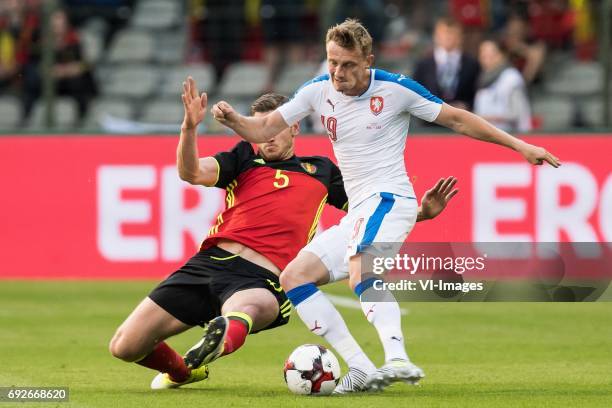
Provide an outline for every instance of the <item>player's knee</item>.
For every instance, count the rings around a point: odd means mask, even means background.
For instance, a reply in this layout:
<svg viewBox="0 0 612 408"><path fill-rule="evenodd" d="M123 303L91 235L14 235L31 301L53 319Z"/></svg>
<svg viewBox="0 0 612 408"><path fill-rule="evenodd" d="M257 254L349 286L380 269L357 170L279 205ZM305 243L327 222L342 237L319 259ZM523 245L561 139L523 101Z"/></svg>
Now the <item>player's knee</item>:
<svg viewBox="0 0 612 408"><path fill-rule="evenodd" d="M308 273L298 264L290 263L281 274L279 278L280 283L282 287L286 292L296 287L306 283L312 282L312 278L308 276Z"/></svg>
<svg viewBox="0 0 612 408"><path fill-rule="evenodd" d="M121 360L128 362L132 362L136 361L142 357L142 351L137 348L134 344L127 339L119 329L115 334L111 340L109 344L109 350L112 356Z"/></svg>
<svg viewBox="0 0 612 408"><path fill-rule="evenodd" d="M271 296L270 299L261 299L256 303L246 304L241 306L239 311L248 315L252 318L254 328L260 329L268 325L273 322L278 314L279 308L278 303L275 298Z"/></svg>

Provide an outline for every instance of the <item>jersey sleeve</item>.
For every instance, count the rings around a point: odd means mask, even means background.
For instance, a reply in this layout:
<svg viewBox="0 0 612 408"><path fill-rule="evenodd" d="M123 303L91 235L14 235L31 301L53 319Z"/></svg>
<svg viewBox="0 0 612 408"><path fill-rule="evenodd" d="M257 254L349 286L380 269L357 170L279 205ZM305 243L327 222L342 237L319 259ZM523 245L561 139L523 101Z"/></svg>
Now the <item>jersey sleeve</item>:
<svg viewBox="0 0 612 408"><path fill-rule="evenodd" d="M386 76L385 80L399 84L399 102L404 111L416 116L419 118L428 122L433 122L439 114L442 108L443 101L434 95L422 85L416 81L403 75L386 73L379 74Z"/></svg>
<svg viewBox="0 0 612 408"><path fill-rule="evenodd" d="M314 111L314 107L321 87L325 80L330 77L327 75L323 75L307 82L300 87L291 100L281 106L277 109L287 124L291 125L309 115Z"/></svg>
<svg viewBox="0 0 612 408"><path fill-rule="evenodd" d="M250 143L241 140L231 151L217 153L214 157L218 164L218 177L217 181L214 185L215 187L224 188L228 186L240 173L244 167L244 165L250 158L254 156L254 152Z"/></svg>
<svg viewBox="0 0 612 408"><path fill-rule="evenodd" d="M346 211L348 210L348 198L346 192L344 188L343 179L339 168L330 160L329 162L331 167L331 177L329 186L328 191L328 203L333 206L339 209Z"/></svg>

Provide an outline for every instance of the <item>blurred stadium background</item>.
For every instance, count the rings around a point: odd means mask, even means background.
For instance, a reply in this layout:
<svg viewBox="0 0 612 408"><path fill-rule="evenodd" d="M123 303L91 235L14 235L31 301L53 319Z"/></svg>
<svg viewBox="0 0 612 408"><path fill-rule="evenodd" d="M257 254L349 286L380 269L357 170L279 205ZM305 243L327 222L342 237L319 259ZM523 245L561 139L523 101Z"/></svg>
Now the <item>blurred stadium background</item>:
<svg viewBox="0 0 612 408"><path fill-rule="evenodd" d="M417 62L432 51L432 34L437 17L450 16L463 27L465 51L477 58L479 45L485 38L494 37L509 47L512 64L524 73L531 109L531 122L533 131L600 131L610 126L610 2L606 0L386 0L332 1L310 0L64 0L1 0L0 8L0 131L13 134L38 132L119 133L166 132L176 130L182 116L178 95L182 81L188 73L193 75L214 100L226 99L245 111L254 97L271 90L290 95L305 81L321 70L325 52L322 42L326 28L348 16L361 18L375 39L376 66L410 75L414 73ZM226 133L209 118L201 130L211 133ZM82 64L77 70L64 69L70 61ZM304 130L318 131L316 124L304 123ZM425 132L437 132L441 129L424 127ZM64 25L58 11L67 17Z"/></svg>

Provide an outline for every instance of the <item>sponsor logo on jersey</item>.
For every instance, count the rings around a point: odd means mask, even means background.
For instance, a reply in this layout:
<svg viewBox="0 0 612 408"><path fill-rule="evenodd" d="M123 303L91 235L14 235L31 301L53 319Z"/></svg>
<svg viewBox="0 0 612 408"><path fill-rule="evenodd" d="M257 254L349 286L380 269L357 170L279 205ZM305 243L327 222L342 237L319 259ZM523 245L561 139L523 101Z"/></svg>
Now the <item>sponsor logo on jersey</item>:
<svg viewBox="0 0 612 408"><path fill-rule="evenodd" d="M384 107L384 101L383 97L379 96L372 96L370 99L370 106L371 112L375 115L379 115L382 111Z"/></svg>
<svg viewBox="0 0 612 408"><path fill-rule="evenodd" d="M326 101L332 108L332 112L336 111L335 110L335 104L330 101L332 100L328 99Z"/></svg>
<svg viewBox="0 0 612 408"><path fill-rule="evenodd" d="M316 172L317 168L316 166L310 163L304 162L305 163L301 163L302 168L307 172L310 174L314 174Z"/></svg>

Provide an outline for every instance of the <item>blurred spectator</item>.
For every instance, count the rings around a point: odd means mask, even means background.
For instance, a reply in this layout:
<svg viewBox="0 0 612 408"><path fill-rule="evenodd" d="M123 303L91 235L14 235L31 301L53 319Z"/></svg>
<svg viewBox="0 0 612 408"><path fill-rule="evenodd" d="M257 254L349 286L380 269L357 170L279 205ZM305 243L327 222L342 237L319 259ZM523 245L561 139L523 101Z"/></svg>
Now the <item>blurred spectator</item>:
<svg viewBox="0 0 612 408"><path fill-rule="evenodd" d="M568 0L535 0L531 1L526 1L529 19L529 24L531 33L535 39L544 41L550 48L566 48L571 45L574 25L574 18L571 11L568 6Z"/></svg>
<svg viewBox="0 0 612 408"><path fill-rule="evenodd" d="M479 60L483 70L480 76L474 106L474 112L503 130L512 131L527 132L531 130L531 112L525 84L522 76L518 70L510 65L507 56L507 51L499 41L487 40L480 45Z"/></svg>
<svg viewBox="0 0 612 408"><path fill-rule="evenodd" d="M325 38L326 33L329 28L334 25L342 22L347 18L354 18L359 19L368 30L374 41L374 54L377 54L376 48L383 39L385 20L384 12L385 4L384 0L326 0L320 2L320 11L322 38Z"/></svg>
<svg viewBox="0 0 612 408"><path fill-rule="evenodd" d="M101 19L105 22L104 39L105 44L109 44L115 33L125 25L131 16L135 0L62 0L70 20L76 27L80 26L88 20L94 18ZM151 0L142 0L146 2Z"/></svg>
<svg viewBox="0 0 612 408"><path fill-rule="evenodd" d="M530 37L528 32L529 28L527 22L518 16L514 16L509 19L505 28L503 41L505 46L508 50L510 62L521 72L527 84L530 84L538 79L541 74L546 55L546 44L540 40L534 40Z"/></svg>
<svg viewBox="0 0 612 408"><path fill-rule="evenodd" d="M418 62L413 77L417 81L421 83L434 94L440 97L449 104L465 109L472 110L480 68L477 60L468 54L462 51L462 28L457 21L449 18L440 18L436 23L434 29L434 48L432 54Z"/></svg>
<svg viewBox="0 0 612 408"><path fill-rule="evenodd" d="M0 3L0 92L11 87L14 83L19 69L18 56L19 37L21 28L22 3L17 0L6 0Z"/></svg>
<svg viewBox="0 0 612 408"><path fill-rule="evenodd" d="M274 82L277 78L285 62L296 64L304 60L306 54L304 32L302 25L304 21L305 9L305 0L263 0L260 8L261 24L264 37L264 58L269 70L269 78L265 89L271 92L274 88Z"/></svg>
<svg viewBox="0 0 612 408"><path fill-rule="evenodd" d="M489 0L449 0L449 6L452 17L462 25L463 29L464 40L463 47L465 51L473 55L477 55L479 44L481 43L484 33L490 27L489 4Z"/></svg>
<svg viewBox="0 0 612 408"><path fill-rule="evenodd" d="M55 41L55 61L50 73L55 81L55 89L57 94L74 98L77 103L79 122L85 118L90 101L97 95L97 86L90 67L84 59L82 53L78 35L69 25L66 14L63 10L57 10L51 16L50 22ZM28 62L24 68L23 113L22 123L27 122L35 102L41 95L42 82L40 65L42 46L39 29L35 36Z"/></svg>
<svg viewBox="0 0 612 408"><path fill-rule="evenodd" d="M199 30L199 40L203 42L208 59L214 67L219 79L226 67L235 62L240 60L242 53L242 44L245 27L245 0L207 0L204 2L204 10L202 14L202 19L198 22Z"/></svg>

